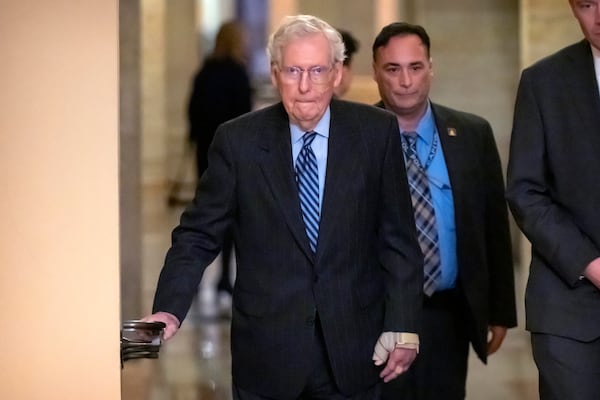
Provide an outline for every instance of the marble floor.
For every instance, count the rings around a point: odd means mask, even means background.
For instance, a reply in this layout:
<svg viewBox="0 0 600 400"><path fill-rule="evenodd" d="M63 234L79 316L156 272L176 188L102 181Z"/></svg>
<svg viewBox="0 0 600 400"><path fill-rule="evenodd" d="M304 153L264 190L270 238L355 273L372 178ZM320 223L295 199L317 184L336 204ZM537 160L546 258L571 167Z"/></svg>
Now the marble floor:
<svg viewBox="0 0 600 400"><path fill-rule="evenodd" d="M176 336L161 347L159 359L127 360L122 371L122 400L214 400L231 398L230 384L229 324L226 314L228 304L217 297L212 289L216 275L216 262L207 270L196 299L185 322ZM522 329L523 311L520 307L520 327L510 330L501 349L491 357L486 367L471 354L467 387L467 400L537 400L537 373L531 357L528 333ZM166 190L160 188L146 189L143 198L143 248L142 303L144 311L149 311L156 282L170 238L170 231L176 224L183 208L177 207L168 208L166 204ZM524 277L517 273L518 293L518 302L521 307Z"/></svg>

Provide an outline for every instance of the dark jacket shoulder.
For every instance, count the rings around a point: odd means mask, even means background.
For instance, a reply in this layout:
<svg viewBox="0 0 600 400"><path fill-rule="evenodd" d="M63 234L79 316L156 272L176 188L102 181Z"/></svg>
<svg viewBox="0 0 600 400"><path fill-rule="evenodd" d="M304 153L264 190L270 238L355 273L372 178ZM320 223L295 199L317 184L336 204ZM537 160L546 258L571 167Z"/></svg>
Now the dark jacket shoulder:
<svg viewBox="0 0 600 400"><path fill-rule="evenodd" d="M449 126L456 125L455 127L461 126L488 127L490 123L484 118L475 114L451 108L437 103L431 102L432 111L436 122L436 124L451 125ZM386 110L382 101L381 100L374 105L376 107L391 113L391 111Z"/></svg>
<svg viewBox="0 0 600 400"><path fill-rule="evenodd" d="M545 57L537 61L523 71L534 71L534 75L538 76L540 74L545 75L544 72L558 71L562 65L568 65L569 62L589 59L590 63L593 59L590 45L587 40L583 39L583 40L565 47L552 54Z"/></svg>
<svg viewBox="0 0 600 400"><path fill-rule="evenodd" d="M372 105L333 98L331 104L332 112L341 112L360 117L364 116L368 117L390 119L390 118L395 119L394 114L379 105Z"/></svg>
<svg viewBox="0 0 600 400"><path fill-rule="evenodd" d="M432 103L432 109L435 119L438 124L442 121L446 124L452 125L453 124L460 126L475 127L473 128L489 127L489 122L484 118L475 114L455 109L435 103Z"/></svg>

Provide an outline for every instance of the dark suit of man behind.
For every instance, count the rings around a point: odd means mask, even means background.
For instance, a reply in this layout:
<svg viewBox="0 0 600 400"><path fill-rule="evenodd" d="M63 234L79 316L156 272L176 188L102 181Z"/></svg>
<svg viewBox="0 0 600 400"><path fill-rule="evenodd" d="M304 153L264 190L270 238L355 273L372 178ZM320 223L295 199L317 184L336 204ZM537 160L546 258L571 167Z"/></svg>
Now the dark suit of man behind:
<svg viewBox="0 0 600 400"><path fill-rule="evenodd" d="M533 355L539 371L540 399L598 399L600 395L600 212L600 101L598 79L600 68L600 16L597 3L578 5L572 2L572 7L588 40L571 45L523 70L516 101L508 171L507 199L517 222L532 244L532 256L526 294L526 327L532 334ZM591 45L595 47L595 61Z"/></svg>
<svg viewBox="0 0 600 400"><path fill-rule="evenodd" d="M442 277L434 293L424 299L420 354L407 374L385 386L384 399L448 400L464 398L470 342L481 361L486 362L487 356L498 349L508 328L516 325L515 297L510 238L501 165L490 125L486 120L475 115L458 111L430 102L428 97L432 73L429 38L421 26L398 22L384 27L373 44L374 74L382 99L378 105L396 113L403 136L408 132L417 132L416 148L421 164L425 170L435 212L441 260Z"/></svg>
<svg viewBox="0 0 600 400"><path fill-rule="evenodd" d="M152 319L170 323L168 336L172 335L186 315L204 269L219 252L222 235L229 226L233 227L238 269L234 290L231 342L234 399L282 399L309 398L377 398L379 376L392 379L408 367L416 355L414 349L390 349L388 363L383 369L373 364L372 355L379 336L384 332L417 332L418 308L421 301L421 257L416 237L395 119L391 114L369 106L331 100L333 88L339 81L343 48L338 32L314 17L300 16L287 18L288 24L302 29L282 43L272 37L273 81L282 94L282 102L223 124L218 130L209 154L209 166L201 181L193 204L186 210L173 234L173 241L158 283ZM306 234L295 175L290 129L294 126L302 131L314 130L322 134L322 118L329 118L326 172L317 248L313 253Z"/></svg>

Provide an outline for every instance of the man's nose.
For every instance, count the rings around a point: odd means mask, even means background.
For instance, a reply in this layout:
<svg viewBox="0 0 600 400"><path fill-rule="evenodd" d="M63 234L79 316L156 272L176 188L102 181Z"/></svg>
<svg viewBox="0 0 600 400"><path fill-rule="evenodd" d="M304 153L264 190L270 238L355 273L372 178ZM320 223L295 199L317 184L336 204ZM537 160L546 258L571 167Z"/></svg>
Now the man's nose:
<svg viewBox="0 0 600 400"><path fill-rule="evenodd" d="M302 71L300 76L299 83L299 88L300 92L305 92L309 91L312 83L310 79L309 72L309 71L304 70L306 71Z"/></svg>
<svg viewBox="0 0 600 400"><path fill-rule="evenodd" d="M406 87L410 87L412 83L412 78L410 74L407 70L404 70L400 72L399 77L399 81L401 86Z"/></svg>

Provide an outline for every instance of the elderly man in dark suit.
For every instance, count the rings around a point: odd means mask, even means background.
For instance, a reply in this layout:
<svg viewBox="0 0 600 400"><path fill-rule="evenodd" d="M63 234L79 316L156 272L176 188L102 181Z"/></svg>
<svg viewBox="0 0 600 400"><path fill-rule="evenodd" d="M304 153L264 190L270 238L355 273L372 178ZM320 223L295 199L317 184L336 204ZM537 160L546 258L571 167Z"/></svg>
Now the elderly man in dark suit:
<svg viewBox="0 0 600 400"><path fill-rule="evenodd" d="M311 16L288 17L269 39L272 81L281 94L281 102L227 122L219 127L209 153L208 168L201 180L194 201L181 217L162 271L155 296L154 314L144 319L166 322L165 338L173 336L186 315L203 272L219 252L224 231L233 226L238 268L234 290L231 334L233 393L234 399L378 399L381 382L392 380L408 368L418 352L418 326L422 289L422 258L417 241L395 117L374 107L332 99L334 87L339 84L344 51L340 34L324 21Z"/></svg>
<svg viewBox="0 0 600 400"><path fill-rule="evenodd" d="M600 168L600 1L571 0L570 4L585 36L584 40L569 46L525 69L522 73L516 101L508 170L507 198L517 223L532 244L532 256L526 294L526 327L531 333L533 354L539 373L539 391L541 400L556 400L560 399L589 400L600 398L600 182L597 172Z"/></svg>
<svg viewBox="0 0 600 400"><path fill-rule="evenodd" d="M382 100L378 105L394 112L399 122L413 202L420 243L425 256L423 316L420 354L408 373L384 387L384 399L448 400L464 399L469 349L469 341L482 362L500 347L508 328L516 325L514 282L510 239L501 166L490 124L482 118L429 102L429 91L433 74L429 36L421 26L398 22L384 27L373 43L373 62L374 74Z"/></svg>

